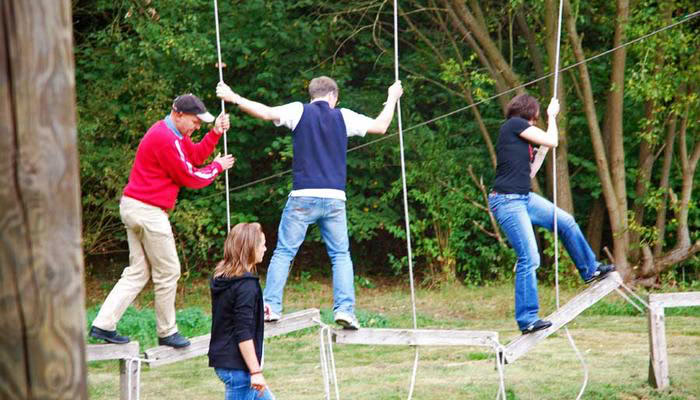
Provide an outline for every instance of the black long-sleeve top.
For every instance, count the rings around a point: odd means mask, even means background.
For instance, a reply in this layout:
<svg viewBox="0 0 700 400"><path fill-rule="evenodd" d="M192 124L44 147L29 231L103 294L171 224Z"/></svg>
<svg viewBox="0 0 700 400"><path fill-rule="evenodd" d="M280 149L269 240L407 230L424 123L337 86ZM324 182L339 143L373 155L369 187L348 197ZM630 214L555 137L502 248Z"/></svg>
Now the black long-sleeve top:
<svg viewBox="0 0 700 400"><path fill-rule="evenodd" d="M210 367L244 370L250 372L239 350L239 343L253 339L256 354L259 362L262 360L264 332L264 320L262 292L258 277L248 273L240 277L228 278L212 278L210 284L212 303L212 323L211 336L208 355Z"/></svg>

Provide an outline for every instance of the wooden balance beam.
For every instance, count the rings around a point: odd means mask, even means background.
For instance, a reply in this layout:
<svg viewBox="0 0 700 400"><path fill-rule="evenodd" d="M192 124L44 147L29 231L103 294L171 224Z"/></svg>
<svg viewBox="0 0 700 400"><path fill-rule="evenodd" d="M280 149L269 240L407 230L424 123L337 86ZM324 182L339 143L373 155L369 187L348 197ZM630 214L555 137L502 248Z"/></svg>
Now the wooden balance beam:
<svg viewBox="0 0 700 400"><path fill-rule="evenodd" d="M489 331L434 330L428 329L374 329L367 328L356 330L333 330L334 342L342 344L383 345L426 346L480 346L493 347L498 341L498 333Z"/></svg>
<svg viewBox="0 0 700 400"><path fill-rule="evenodd" d="M208 354L209 347L210 334L201 336L192 338L190 346L181 349L177 349L167 346L160 346L149 349L145 351L145 357L148 361L151 367L157 367ZM320 313L318 309L308 309L285 315L278 321L265 323L265 338L277 336L318 325L314 320L320 320Z"/></svg>
<svg viewBox="0 0 700 400"><path fill-rule="evenodd" d="M613 271L606 277L602 280L595 283L591 286L580 293L559 309L545 319L552 322L552 327L532 333L519 336L510 341L505 347L504 355L506 363L512 363L526 353L536 345L571 321L588 308L613 291L620 286L621 278L617 272Z"/></svg>

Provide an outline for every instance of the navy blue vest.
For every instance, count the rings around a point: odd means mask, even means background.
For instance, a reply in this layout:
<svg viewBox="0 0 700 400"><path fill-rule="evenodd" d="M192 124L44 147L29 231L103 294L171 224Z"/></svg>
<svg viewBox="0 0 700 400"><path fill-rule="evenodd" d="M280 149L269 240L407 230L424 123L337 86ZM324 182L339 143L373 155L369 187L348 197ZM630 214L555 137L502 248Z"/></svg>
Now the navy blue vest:
<svg viewBox="0 0 700 400"><path fill-rule="evenodd" d="M303 104L303 112L300 120L293 132L293 190L308 189L330 189L345 190L346 180L346 158L348 138L345 123L339 109L332 109L326 101L317 101L307 104Z"/></svg>

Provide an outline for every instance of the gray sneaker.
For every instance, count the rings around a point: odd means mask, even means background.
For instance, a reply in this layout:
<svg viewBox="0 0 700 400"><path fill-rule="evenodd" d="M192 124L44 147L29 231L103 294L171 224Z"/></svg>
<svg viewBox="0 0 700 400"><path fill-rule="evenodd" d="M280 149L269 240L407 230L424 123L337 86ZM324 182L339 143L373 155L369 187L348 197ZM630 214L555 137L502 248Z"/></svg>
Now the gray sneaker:
<svg viewBox="0 0 700 400"><path fill-rule="evenodd" d="M280 314L273 311L272 310L270 305L266 303L264 305L264 321L267 322L273 322L277 321L281 318Z"/></svg>
<svg viewBox="0 0 700 400"><path fill-rule="evenodd" d="M360 324L355 315L347 312L339 311L334 314L334 319L337 324L342 326L344 329L355 330L360 329Z"/></svg>

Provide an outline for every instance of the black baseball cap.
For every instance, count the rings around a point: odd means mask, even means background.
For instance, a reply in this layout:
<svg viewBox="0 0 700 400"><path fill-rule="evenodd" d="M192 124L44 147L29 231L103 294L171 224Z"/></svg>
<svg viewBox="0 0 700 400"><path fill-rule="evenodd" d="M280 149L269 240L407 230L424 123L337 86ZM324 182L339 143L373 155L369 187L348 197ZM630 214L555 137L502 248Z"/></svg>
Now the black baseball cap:
<svg viewBox="0 0 700 400"><path fill-rule="evenodd" d="M205 122L210 123L215 120L214 116L208 112L203 102L196 96L190 93L188 93L177 97L174 101L172 107L174 111L190 114L194 114L201 120Z"/></svg>

